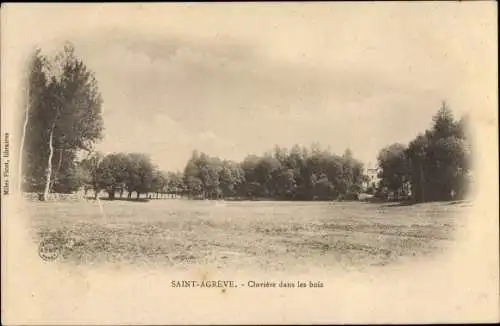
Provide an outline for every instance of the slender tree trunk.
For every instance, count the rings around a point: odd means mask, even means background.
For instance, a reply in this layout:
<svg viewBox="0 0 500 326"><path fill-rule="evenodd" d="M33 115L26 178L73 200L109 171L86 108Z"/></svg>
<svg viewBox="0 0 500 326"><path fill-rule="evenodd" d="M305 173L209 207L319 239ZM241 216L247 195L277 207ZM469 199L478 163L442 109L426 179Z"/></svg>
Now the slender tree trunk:
<svg viewBox="0 0 500 326"><path fill-rule="evenodd" d="M19 153L18 174L18 188L19 192L22 192L22 187L24 175L23 174L23 159L24 145L26 136L26 132L29 119L30 99L30 95L29 81L28 79L27 94L27 102L25 112L25 117L21 138L20 148Z"/></svg>
<svg viewBox="0 0 500 326"><path fill-rule="evenodd" d="M49 155L46 173L46 179L45 186L42 198L44 202L48 197L50 186L52 174L52 160L54 152L53 143L53 137L55 125L55 123L53 123L50 134L49 139Z"/></svg>
<svg viewBox="0 0 500 326"><path fill-rule="evenodd" d="M94 196L94 200L97 200L99 189L99 183L97 182L97 178L95 177L93 177L93 183L92 187L93 185Z"/></svg>
<svg viewBox="0 0 500 326"><path fill-rule="evenodd" d="M421 198L421 202L425 202L425 186L424 177L423 164L422 161L420 165L419 163L420 173L420 184Z"/></svg>
<svg viewBox="0 0 500 326"><path fill-rule="evenodd" d="M59 172L62 164L62 156L63 152L60 148L59 150L59 157L57 166L55 171L54 172L53 178L52 178L50 186L49 191L52 191L54 185L56 180L58 177Z"/></svg>

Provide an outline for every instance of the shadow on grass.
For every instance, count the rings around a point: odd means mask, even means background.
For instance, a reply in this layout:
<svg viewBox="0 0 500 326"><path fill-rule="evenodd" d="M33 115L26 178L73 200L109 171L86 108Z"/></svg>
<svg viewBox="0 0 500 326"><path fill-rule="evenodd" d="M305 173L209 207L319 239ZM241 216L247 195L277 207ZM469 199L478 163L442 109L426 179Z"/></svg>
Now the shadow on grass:
<svg viewBox="0 0 500 326"><path fill-rule="evenodd" d="M100 197L97 199L104 201L118 201L137 202L149 202L150 200L151 199L145 198L117 198L111 199L107 197ZM85 199L92 200L97 200L93 197L88 197Z"/></svg>
<svg viewBox="0 0 500 326"><path fill-rule="evenodd" d="M467 204L471 202L470 200L464 199L460 199L462 200L458 200L447 202L446 205L452 205L463 204Z"/></svg>
<svg viewBox="0 0 500 326"><path fill-rule="evenodd" d="M412 201L400 201L398 202L390 202L390 204L386 206L389 207L397 207L412 206L418 204L418 202Z"/></svg>
<svg viewBox="0 0 500 326"><path fill-rule="evenodd" d="M366 199L368 200L364 200L364 202L369 203L388 204L384 207L398 207L411 206L426 203L441 203L444 205L454 205L467 203L467 200L457 200L453 201L437 200L422 202L415 201L411 200L391 201L380 199Z"/></svg>
<svg viewBox="0 0 500 326"><path fill-rule="evenodd" d="M387 200L378 198L366 198L368 199L360 200L360 202L363 202L371 204L387 204L386 207L397 207L410 206L415 205L420 203L413 201L410 200L392 201Z"/></svg>
<svg viewBox="0 0 500 326"><path fill-rule="evenodd" d="M378 198L373 197L371 198L367 198L360 200L360 202L369 203L386 203L389 201Z"/></svg>

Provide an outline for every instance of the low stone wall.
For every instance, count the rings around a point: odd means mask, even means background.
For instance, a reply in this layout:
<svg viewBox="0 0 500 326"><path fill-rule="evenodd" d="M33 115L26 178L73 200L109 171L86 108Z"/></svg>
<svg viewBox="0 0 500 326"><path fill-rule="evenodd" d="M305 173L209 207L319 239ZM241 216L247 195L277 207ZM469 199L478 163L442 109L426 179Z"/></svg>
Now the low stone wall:
<svg viewBox="0 0 500 326"><path fill-rule="evenodd" d="M73 193L69 194L57 193L50 193L46 199L46 201L82 201L86 200L85 196L81 193ZM23 193L23 197L28 200L37 201L39 201L39 193Z"/></svg>

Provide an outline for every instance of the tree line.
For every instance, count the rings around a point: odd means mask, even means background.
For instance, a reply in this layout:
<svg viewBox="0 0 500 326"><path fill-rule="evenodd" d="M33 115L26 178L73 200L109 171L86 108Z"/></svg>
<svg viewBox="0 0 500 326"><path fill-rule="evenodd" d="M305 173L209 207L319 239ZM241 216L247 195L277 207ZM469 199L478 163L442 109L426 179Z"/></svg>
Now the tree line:
<svg viewBox="0 0 500 326"><path fill-rule="evenodd" d="M213 157L202 152L194 151L181 172L163 171L144 153L114 153L105 155L94 150L94 144L103 138L102 98L95 75L76 54L73 46L68 43L52 57L43 55L39 49L31 56L26 90L24 118L22 124L19 173L22 177L19 186L24 191L39 193L42 201L52 192L70 193L79 189L94 190L95 196L102 191L106 192L111 200L126 193L129 199L134 192L137 198L144 194L170 194L203 199L250 199L313 200L356 199L368 181L362 164L348 148L341 156L313 145L309 148L297 145L289 149L278 146L262 155L250 155L238 162ZM465 197L471 176L471 146L467 116L456 122L448 105L444 103L434 117L431 128L420 134L407 145L398 143L383 148L378 156L380 182L376 185L376 195L386 198L388 193L395 193L396 199L410 197L416 201L446 200Z"/></svg>
<svg viewBox="0 0 500 326"><path fill-rule="evenodd" d="M161 194L182 194L182 175L179 173L161 171L151 160L146 154L138 153L113 153L105 156L99 152L94 152L84 159L78 164L80 185L82 186L86 194L89 189L92 189L96 198L99 192L103 191L108 194L109 199L115 199L117 193L121 199L127 190L127 198L131 198L134 191L137 199L142 194L147 195L154 193L157 197Z"/></svg>
<svg viewBox="0 0 500 326"><path fill-rule="evenodd" d="M410 198L416 202L439 201L465 198L472 179L471 161L472 155L471 137L469 131L469 119L466 115L459 120L455 120L452 112L444 101L441 107L432 119L432 126L415 137L408 145L396 143L382 149L378 156L378 164L380 168L380 182L378 186L378 195L384 197L390 192L395 195L395 199Z"/></svg>
<svg viewBox="0 0 500 326"><path fill-rule="evenodd" d="M50 192L69 193L82 188L94 190L95 194L105 191L112 200L118 194L121 198L126 190L129 198L134 191L137 197L147 193L165 193L182 195L193 198L269 198L298 200L346 198L358 194L363 179L361 162L353 158L351 152L347 151L341 156L316 148L308 149L297 145L289 150L277 147L273 152L261 156L251 155L239 163L220 159L195 151L187 163L183 173L161 171L146 154L138 153L116 153L105 155L94 151L94 144L103 138L102 98L95 75L76 54L73 44L68 43L52 57L44 55L39 48L31 57L27 82L25 111L22 127L19 172L22 177L19 187L24 191L40 193L40 199L45 200Z"/></svg>
<svg viewBox="0 0 500 326"><path fill-rule="evenodd" d="M221 198L265 198L289 200L338 199L356 198L360 191L364 180L363 164L354 158L350 150L346 150L343 155L336 155L327 150L323 150L314 145L312 149L295 145L290 150L276 146L274 150L260 156L249 155L241 162L222 160L216 157L211 157L204 153L194 152L186 165L183 178L185 190L189 197L214 199Z"/></svg>
<svg viewBox="0 0 500 326"><path fill-rule="evenodd" d="M83 187L86 191L92 189L95 197L101 191L107 192L109 199L115 199L117 195L121 198L127 193L127 198L131 198L134 192L137 199L142 194L156 198L164 194L183 196L194 199L277 199L288 200L339 199L355 199L360 192L364 179L362 163L352 157L352 153L349 149L341 156L317 148L309 149L296 145L290 150L276 146L274 150L261 156L249 155L241 163L220 159L194 150L182 173L161 171L146 154L136 153L115 153L104 155L98 152L92 153L76 164L74 186Z"/></svg>

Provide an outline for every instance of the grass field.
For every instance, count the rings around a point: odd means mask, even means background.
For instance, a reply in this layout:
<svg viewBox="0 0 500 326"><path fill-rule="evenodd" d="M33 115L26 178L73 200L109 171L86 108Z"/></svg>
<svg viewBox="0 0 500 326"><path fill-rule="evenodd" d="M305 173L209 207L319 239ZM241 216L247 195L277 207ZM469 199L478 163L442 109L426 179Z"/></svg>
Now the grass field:
<svg viewBox="0 0 500 326"><path fill-rule="evenodd" d="M189 268L195 265L209 265L219 268L253 268L279 270L314 267L357 267L383 265L416 257L423 257L438 253L452 246L456 228L462 224L467 205L463 203L431 203L407 206L387 203L380 204L359 202L223 202L176 200L158 200L145 203L117 201L83 202L30 202L27 206L31 220L33 238L38 244L43 238L54 237L74 240L72 247L63 251L58 259L61 262L81 264L151 264L174 268Z"/></svg>

